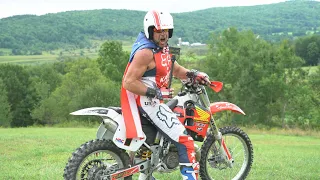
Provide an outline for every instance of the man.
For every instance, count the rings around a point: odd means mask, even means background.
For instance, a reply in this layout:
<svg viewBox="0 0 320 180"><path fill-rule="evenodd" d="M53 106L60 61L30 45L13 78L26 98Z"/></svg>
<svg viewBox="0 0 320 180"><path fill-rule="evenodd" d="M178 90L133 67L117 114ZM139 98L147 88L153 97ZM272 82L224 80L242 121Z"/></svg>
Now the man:
<svg viewBox="0 0 320 180"><path fill-rule="evenodd" d="M161 11L154 11L147 12L144 19L144 32L140 32L132 50L129 62L123 78L121 94L121 104L124 118L126 122L127 132L127 138L131 138L142 137L142 131L140 121L139 112L147 115L159 131L163 133L166 137L171 139L178 149L180 169L183 179L193 180L197 178L199 166L195 158L194 142L191 136L187 135L185 128L180 122L170 108L163 103L161 96L160 89L163 91L171 91L166 89L168 86L169 76L171 69L171 56L169 52L168 40L173 36L173 18L169 13ZM173 76L183 80L193 77L192 81L196 81L204 84L209 82L207 75L196 71L191 71L181 66L176 61L173 68ZM147 176L141 173L139 179L143 179ZM170 123L165 122L170 118Z"/></svg>

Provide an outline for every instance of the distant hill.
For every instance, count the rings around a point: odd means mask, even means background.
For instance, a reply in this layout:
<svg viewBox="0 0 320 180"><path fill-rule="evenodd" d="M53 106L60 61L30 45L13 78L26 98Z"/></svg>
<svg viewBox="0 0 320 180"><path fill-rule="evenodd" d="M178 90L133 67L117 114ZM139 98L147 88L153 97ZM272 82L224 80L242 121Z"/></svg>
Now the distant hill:
<svg viewBox="0 0 320 180"><path fill-rule="evenodd" d="M23 15L0 19L0 48L4 48L34 51L56 49L68 45L70 45L82 48L92 46L91 40L97 39L100 40L110 39L123 40L134 40L138 32L143 29L143 18L146 12L129 10L115 10L106 9L102 10L72 11L39 16L33 15ZM270 41L278 41L284 38L291 39L298 36L302 36L309 32L312 33L319 33L320 29L320 2L314 1L289 1L275 4L239 7L221 7L183 13L173 13L175 25L173 41L177 42L177 37L181 37L184 41L205 43L211 32L220 32L229 27L235 27L240 30L251 30L258 34L263 38Z"/></svg>

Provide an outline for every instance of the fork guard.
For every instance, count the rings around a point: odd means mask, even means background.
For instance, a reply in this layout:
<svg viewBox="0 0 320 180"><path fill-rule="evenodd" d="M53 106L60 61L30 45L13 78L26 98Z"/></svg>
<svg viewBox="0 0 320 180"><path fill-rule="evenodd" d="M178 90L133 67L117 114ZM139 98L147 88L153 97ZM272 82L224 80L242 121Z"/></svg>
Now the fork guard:
<svg viewBox="0 0 320 180"><path fill-rule="evenodd" d="M212 114L214 114L218 112L229 110L235 113L237 113L245 115L245 113L236 105L232 103L228 102L214 102L216 103L211 103L210 106L210 110Z"/></svg>

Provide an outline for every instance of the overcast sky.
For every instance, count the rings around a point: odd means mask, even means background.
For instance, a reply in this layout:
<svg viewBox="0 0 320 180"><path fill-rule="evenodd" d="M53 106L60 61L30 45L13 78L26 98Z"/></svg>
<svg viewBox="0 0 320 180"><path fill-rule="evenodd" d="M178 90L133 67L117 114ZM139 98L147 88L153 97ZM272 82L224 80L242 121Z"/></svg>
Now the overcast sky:
<svg viewBox="0 0 320 180"><path fill-rule="evenodd" d="M249 6L263 4L268 4L282 2L286 0L0 0L0 19L6 17L15 15L30 14L41 15L49 13L54 13L66 11L77 10L109 9L123 9L138 10L147 11L151 9L160 9L168 11L172 13L192 11L214 7L239 6Z"/></svg>

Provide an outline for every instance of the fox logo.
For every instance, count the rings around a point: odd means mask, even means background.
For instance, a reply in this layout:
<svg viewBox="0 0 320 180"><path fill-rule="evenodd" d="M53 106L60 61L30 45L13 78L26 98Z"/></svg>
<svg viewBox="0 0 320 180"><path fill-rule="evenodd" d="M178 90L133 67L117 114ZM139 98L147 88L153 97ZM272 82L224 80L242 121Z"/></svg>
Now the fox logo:
<svg viewBox="0 0 320 180"><path fill-rule="evenodd" d="M182 124L180 122L174 113L172 113L169 111L164 107L160 105L159 107L159 111L157 112L157 116L160 120L165 122L168 128L172 128L174 125L178 125Z"/></svg>

